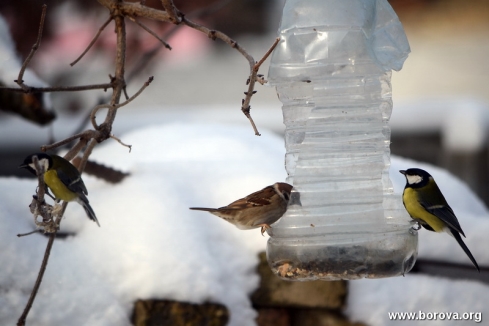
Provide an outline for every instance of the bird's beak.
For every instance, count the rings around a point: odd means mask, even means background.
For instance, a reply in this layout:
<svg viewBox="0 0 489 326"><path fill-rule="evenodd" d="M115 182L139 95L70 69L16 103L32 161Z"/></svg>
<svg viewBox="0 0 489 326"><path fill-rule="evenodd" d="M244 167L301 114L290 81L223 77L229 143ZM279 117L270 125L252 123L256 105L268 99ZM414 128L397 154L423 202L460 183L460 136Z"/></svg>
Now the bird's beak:
<svg viewBox="0 0 489 326"><path fill-rule="evenodd" d="M406 175L406 171L404 170L400 170L399 172L404 175Z"/></svg>
<svg viewBox="0 0 489 326"><path fill-rule="evenodd" d="M22 164L17 167L19 168L25 168L29 165L25 164Z"/></svg>

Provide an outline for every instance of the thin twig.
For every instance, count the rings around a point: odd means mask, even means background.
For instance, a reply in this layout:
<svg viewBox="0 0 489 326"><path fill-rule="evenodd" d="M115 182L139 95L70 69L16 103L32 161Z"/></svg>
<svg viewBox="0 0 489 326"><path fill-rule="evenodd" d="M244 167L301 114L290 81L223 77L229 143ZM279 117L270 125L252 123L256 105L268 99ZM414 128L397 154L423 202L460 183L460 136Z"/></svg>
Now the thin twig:
<svg viewBox="0 0 489 326"><path fill-rule="evenodd" d="M260 60L255 65L254 69L257 73L260 67L273 51L278 44L280 40L279 36L274 42L272 45Z"/></svg>
<svg viewBox="0 0 489 326"><path fill-rule="evenodd" d="M105 23L101 26L96 34L85 50L83 52L76 60L71 63L70 62L70 66L74 66L77 62L81 60L85 54L89 51L92 46L94 45L101 33L113 19L112 17L113 16L109 17Z"/></svg>
<svg viewBox="0 0 489 326"><path fill-rule="evenodd" d="M90 138L84 137L82 136L72 149L65 154L64 158L69 161L73 160L73 158L77 156L80 151L85 147L88 142Z"/></svg>
<svg viewBox="0 0 489 326"><path fill-rule="evenodd" d="M251 98L256 91L254 91L254 87L257 80L257 74L260 67L263 63L273 51L279 42L280 38L276 38L275 42L272 45L259 62L256 63L251 70L250 76L247 81L248 85L248 90L245 94L245 98L242 103L242 108L241 106L242 111L249 120L254 130L256 136L260 136L260 135L252 118L250 112L251 108L250 104Z"/></svg>
<svg viewBox="0 0 489 326"><path fill-rule="evenodd" d="M125 81L124 77L125 71L125 66L127 45L126 32L126 27L125 23L124 16L120 15L115 15L114 17L116 28L117 44L116 48L115 69L115 75L113 79L116 86L113 89L112 97L110 103L111 106L117 105L120 101L121 94L125 86ZM116 109L112 110L109 109L108 113L104 122L103 125L107 133L106 137L109 138L113 122L116 116L117 111ZM118 4L122 4L123 2L118 2Z"/></svg>
<svg viewBox="0 0 489 326"><path fill-rule="evenodd" d="M101 109L105 108L109 110L109 112L112 110L116 110L128 104L138 97L153 80L153 76L151 76L135 94L125 101L121 103L115 105L105 104L98 105L93 109L91 114L90 117L92 124L97 131L100 127L101 126L96 123L96 113Z"/></svg>
<svg viewBox="0 0 489 326"><path fill-rule="evenodd" d="M105 91L113 86L111 83L106 83L102 84L85 85L79 86L64 86L42 87L33 87L23 84L23 88L19 88L7 87L0 86L0 88L9 91L17 92L32 93L39 93L44 92L42 93L53 92L64 92L81 91L101 89L104 89Z"/></svg>
<svg viewBox="0 0 489 326"><path fill-rule="evenodd" d="M88 130L83 132L69 137L65 139L55 143L49 145L45 145L41 146L41 151L45 152L56 148L64 145L76 139L84 137L91 138L95 137L95 131L91 130Z"/></svg>
<svg viewBox="0 0 489 326"><path fill-rule="evenodd" d="M166 48L170 50L172 50L172 47L166 42L162 39L154 32L148 27L136 19L132 17L128 17L129 19L137 24L142 28L153 36Z"/></svg>
<svg viewBox="0 0 489 326"><path fill-rule="evenodd" d="M111 138L115 140L123 146L128 147L129 149L129 153L130 153L132 149L132 145L129 145L122 142L119 138L112 134L111 136L110 134L110 138Z"/></svg>
<svg viewBox="0 0 489 326"><path fill-rule="evenodd" d="M34 230L26 233L18 234L17 233L17 237L22 237L30 235L36 233L42 232L42 230L38 229L36 230Z"/></svg>
<svg viewBox="0 0 489 326"><path fill-rule="evenodd" d="M252 56L240 45L235 41L225 34L219 31L212 30L204 26L198 24L194 22L183 16L182 19L182 23L189 27L199 31L206 34L210 38L214 40L216 39L220 39L235 49L245 57L249 64L250 70L254 68L255 62Z"/></svg>
<svg viewBox="0 0 489 326"><path fill-rule="evenodd" d="M159 43L143 54L136 65L132 67L130 72L127 74L126 81L129 82L138 74L142 72L155 56L162 48L162 44ZM197 9L186 15L187 17L192 18L199 18L207 16L212 14L220 10L234 0L223 0L212 4L207 7L203 8ZM162 39L169 39L182 25L175 25L160 37Z"/></svg>
<svg viewBox="0 0 489 326"><path fill-rule="evenodd" d="M117 0L97 0L100 4L107 8L111 12L117 11L121 16L144 17L149 19L167 22L171 22L169 14L165 11L159 10L145 6L144 4L132 2L128 2Z"/></svg>
<svg viewBox="0 0 489 326"><path fill-rule="evenodd" d="M251 97L254 93L254 88L257 72L258 67L250 53L249 55L246 50L235 41L225 34L219 31L211 30L194 22L191 21L184 16L182 18L182 22L186 25L192 28L207 34L209 38L214 39L218 38L225 42L235 49L239 52L247 59L250 66L250 81L247 93L245 99L242 103L242 111L249 120L255 133L255 135L259 136L261 135L258 130L251 116L250 112L251 108L249 104L251 100ZM270 52L273 50L274 46L269 50ZM268 52L267 56L270 54Z"/></svg>
<svg viewBox="0 0 489 326"><path fill-rule="evenodd" d="M141 73L163 46L162 43L158 43L155 47L148 51L143 54L136 65L132 67L130 72L127 74L126 81L129 82L138 74ZM171 29L162 36L161 39L169 39L178 29L181 25L174 25Z"/></svg>
<svg viewBox="0 0 489 326"><path fill-rule="evenodd" d="M80 173L84 173L83 172L85 169L88 159L97 143L98 142L94 139L92 139L89 143L84 152L84 154L81 161L79 162L78 167L77 167Z"/></svg>
<svg viewBox="0 0 489 326"><path fill-rule="evenodd" d="M43 278L44 273L46 269L50 254L56 235L56 233L51 233L49 238L42 262L35 284L25 308L17 323L18 326L24 326L28 314L36 297L38 291Z"/></svg>
<svg viewBox="0 0 489 326"><path fill-rule="evenodd" d="M116 110L117 109L130 103L131 102L141 94L145 89L145 88L149 86L154 79L153 75L152 77L151 75L148 79L138 91L132 96L128 99L122 103L117 104L113 106Z"/></svg>
<svg viewBox="0 0 489 326"><path fill-rule="evenodd" d="M107 108L105 109L110 109L111 106L108 104L101 104L96 106L95 106L90 115L90 120L92 124L92 125L97 131L99 128L99 126L96 121L96 115L100 109Z"/></svg>
<svg viewBox="0 0 489 326"><path fill-rule="evenodd" d="M43 210L44 202L45 187L44 178L44 167L40 165L37 156L33 156L33 161L36 172L38 179L38 187L37 194L34 200L37 206L34 210L42 214L43 220L50 219L46 216L44 208ZM17 324L22 326L25 325L25 321L35 299L43 277L48 261L50 248L48 252L47 248L42 262L41 267L32 291L23 312L19 318ZM52 242L48 242L48 247L52 246Z"/></svg>
<svg viewBox="0 0 489 326"><path fill-rule="evenodd" d="M31 50L29 54L25 60L19 72L19 73L18 77L16 81L18 85L22 88L26 87L25 86L23 80L23 76L26 69L32 58L37 51L40 45L42 36L45 19L46 14L47 6L45 3L42 7L42 11L40 25L39 27L37 39Z"/></svg>

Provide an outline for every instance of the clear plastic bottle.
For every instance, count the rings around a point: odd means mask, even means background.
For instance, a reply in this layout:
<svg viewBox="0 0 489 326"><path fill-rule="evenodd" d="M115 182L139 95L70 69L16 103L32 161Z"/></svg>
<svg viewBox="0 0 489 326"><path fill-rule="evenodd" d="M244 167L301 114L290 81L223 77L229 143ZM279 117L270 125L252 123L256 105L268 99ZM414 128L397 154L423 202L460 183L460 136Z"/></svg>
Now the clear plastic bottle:
<svg viewBox="0 0 489 326"><path fill-rule="evenodd" d="M288 182L294 185L288 212L269 231L270 237L267 248L267 257L272 270L282 278L292 280L379 278L402 275L411 269L417 257L417 232L411 229L411 220L404 209L400 195L394 193L389 177L390 131L388 124L392 109L391 90L391 69L400 70L410 50L404 31L395 13L386 0L286 0L280 30L281 41L273 53L268 77L270 84L276 86L279 97L283 104Z"/></svg>

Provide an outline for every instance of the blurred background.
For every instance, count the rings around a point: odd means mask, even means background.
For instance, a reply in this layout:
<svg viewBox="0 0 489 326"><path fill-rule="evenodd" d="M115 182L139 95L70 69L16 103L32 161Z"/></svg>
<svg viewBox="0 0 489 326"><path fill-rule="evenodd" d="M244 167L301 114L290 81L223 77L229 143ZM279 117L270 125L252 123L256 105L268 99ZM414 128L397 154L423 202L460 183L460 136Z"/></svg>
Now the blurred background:
<svg viewBox="0 0 489 326"><path fill-rule="evenodd" d="M392 133L391 153L444 167L467 182L487 204L489 200L489 161L488 142L489 118L489 0L390 0L404 26L412 51L400 72L393 72L392 82L394 107L391 123ZM133 95L150 75L156 79L134 103L119 110L113 132L117 136L143 125L176 121L215 121L233 124L249 124L240 109L249 69L248 63L239 53L220 41L212 41L205 35L187 28L149 21L143 21L172 46L172 51L163 48L155 38L128 20L128 56L127 61L128 93ZM26 0L22 1L4 0L0 3L0 13L8 23L20 61L25 58L36 40L42 4L48 4L45 30L40 48L29 67L50 86L109 83L108 75L113 74L114 40L113 25L109 25L89 53L73 67L69 65L78 57L108 17L107 13L96 1ZM107 100L108 93L101 91L51 93L52 111L57 115L53 122L42 126L1 110L7 104L0 104L0 174L27 177L27 173L16 168L26 155L39 150L39 146L56 141L89 127L87 117L94 105ZM259 60L275 39L284 0L175 0L176 6L191 19L228 34ZM273 88L257 85L258 93L252 98L252 115L259 130L270 129L279 134L283 133L281 105ZM147 0L146 5L160 8L158 0ZM259 71L267 76L268 60Z"/></svg>

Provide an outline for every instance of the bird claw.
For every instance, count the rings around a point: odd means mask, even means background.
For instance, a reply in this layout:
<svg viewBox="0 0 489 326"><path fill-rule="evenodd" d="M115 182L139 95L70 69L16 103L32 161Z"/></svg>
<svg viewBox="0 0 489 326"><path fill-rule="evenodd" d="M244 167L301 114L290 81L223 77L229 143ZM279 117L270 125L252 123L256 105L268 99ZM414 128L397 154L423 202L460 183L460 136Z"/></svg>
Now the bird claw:
<svg viewBox="0 0 489 326"><path fill-rule="evenodd" d="M263 224L259 226L261 226L261 233L263 237L265 232L265 231L271 228L271 226L267 224Z"/></svg>

